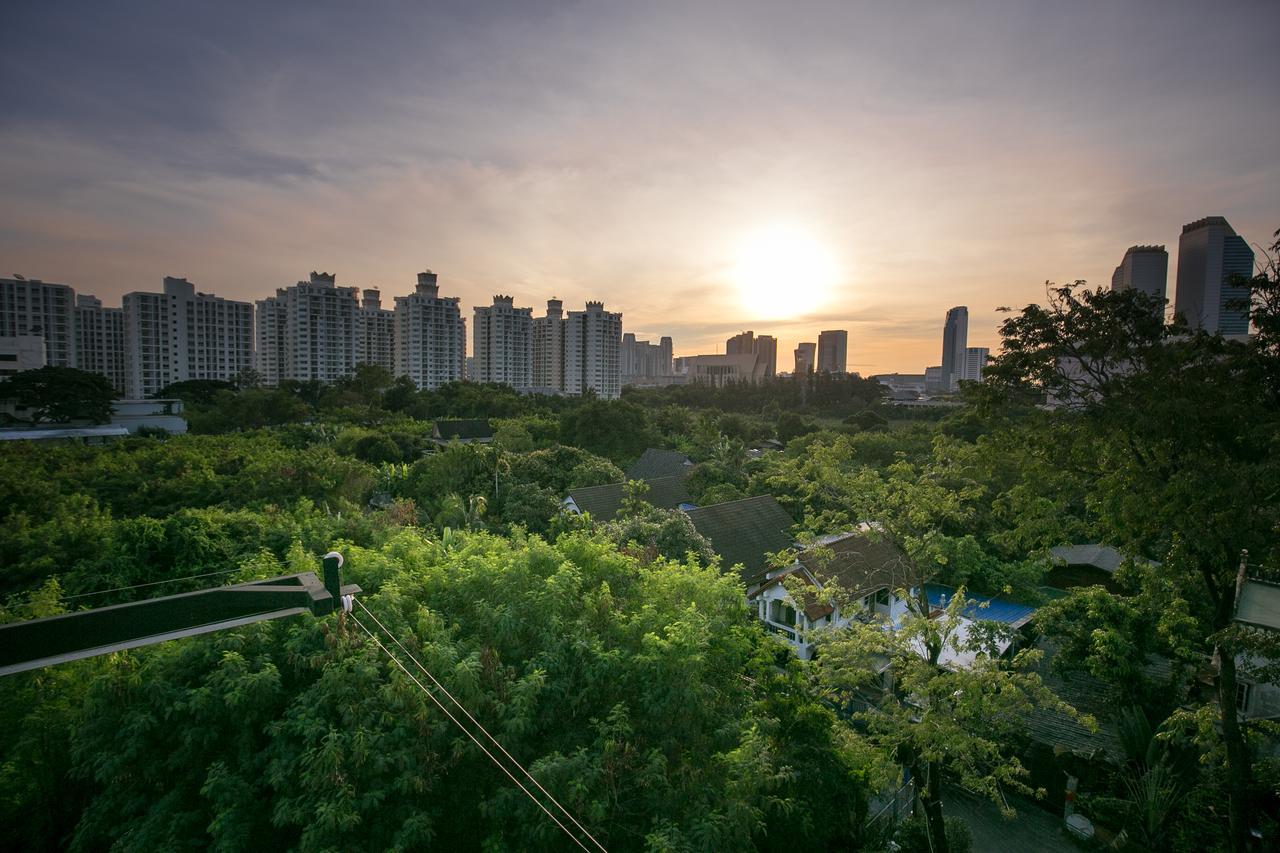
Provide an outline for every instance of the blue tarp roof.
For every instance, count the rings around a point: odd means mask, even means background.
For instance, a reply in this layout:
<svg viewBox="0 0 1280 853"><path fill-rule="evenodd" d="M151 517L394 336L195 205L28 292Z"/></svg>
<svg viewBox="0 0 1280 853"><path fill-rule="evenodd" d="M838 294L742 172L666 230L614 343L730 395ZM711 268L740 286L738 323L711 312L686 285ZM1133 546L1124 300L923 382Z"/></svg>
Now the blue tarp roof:
<svg viewBox="0 0 1280 853"><path fill-rule="evenodd" d="M997 598L966 592L967 603L963 611L964 617L973 620L983 620L996 621L1016 627L1021 627L1034 613L1036 608ZM925 590L931 607L944 608L943 596L949 601L956 591L951 587L929 584Z"/></svg>

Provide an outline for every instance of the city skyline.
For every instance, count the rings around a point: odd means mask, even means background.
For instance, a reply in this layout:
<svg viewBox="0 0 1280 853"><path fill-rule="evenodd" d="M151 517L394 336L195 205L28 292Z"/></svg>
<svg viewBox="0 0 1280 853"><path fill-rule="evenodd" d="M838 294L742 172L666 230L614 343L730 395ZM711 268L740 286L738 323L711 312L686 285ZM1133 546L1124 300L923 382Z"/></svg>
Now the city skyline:
<svg viewBox="0 0 1280 853"><path fill-rule="evenodd" d="M1272 96L1263 5L1244 3L1207 29L1193 4L1046 9L986 5L903 16L886 9L833 4L800 16L766 6L742 7L729 24L708 6L637 10L522 4L485 12L463 6L379 13L318 4L233 14L141 3L134 8L5 6L0 21L15 38L0 60L0 86L10 117L0 136L0 272L66 283L113 306L126 291L154 289L165 276L184 277L227 299L253 300L296 281L300 270L336 270L342 283L394 297L416 269L440 270L466 306L486 305L497 292L536 307L551 294L574 306L596 298L621 309L637 338L673 337L677 354L715 353L731 335L751 327L776 337L784 354L828 328L849 329L849 371L914 373L936 363L938 323L950 305L969 305L971 345L998 347L996 307L1041 301L1045 280L1106 286L1127 246L1164 244L1173 270L1182 225L1222 214L1249 243L1270 242L1280 171L1268 158L1280 119L1262 105ZM798 295L795 281L770 281L793 267L821 283ZM782 233L781 251L756 251Z"/></svg>

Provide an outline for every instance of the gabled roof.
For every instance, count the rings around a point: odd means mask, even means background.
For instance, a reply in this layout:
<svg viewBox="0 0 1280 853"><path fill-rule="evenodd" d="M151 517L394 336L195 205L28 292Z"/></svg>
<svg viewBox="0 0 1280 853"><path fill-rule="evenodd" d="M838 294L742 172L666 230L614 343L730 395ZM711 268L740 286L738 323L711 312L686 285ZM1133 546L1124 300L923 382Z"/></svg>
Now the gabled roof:
<svg viewBox="0 0 1280 853"><path fill-rule="evenodd" d="M607 521L613 518L620 508L625 495L623 482L569 490L569 498L581 513L589 513L596 521ZM660 509L676 509L683 503L690 503L692 499L685 487L685 476L679 475L648 480L649 489L643 500Z"/></svg>
<svg viewBox="0 0 1280 853"><path fill-rule="evenodd" d="M692 462L685 454L675 451L647 448L641 456L626 469L627 480L648 480L679 475L685 475L692 469Z"/></svg>
<svg viewBox="0 0 1280 853"><path fill-rule="evenodd" d="M435 422L433 437L442 440L484 440L493 438L493 432L488 419L476 419L440 420Z"/></svg>
<svg viewBox="0 0 1280 853"><path fill-rule="evenodd" d="M820 544L831 552L831 559L824 563L812 549L799 554L799 562L820 582L826 584L830 578L851 594L865 594L886 587L892 589L913 587L916 576L906 555L885 537L874 537L862 530Z"/></svg>
<svg viewBox="0 0 1280 853"><path fill-rule="evenodd" d="M1050 549L1051 555L1057 560L1071 566L1090 566L1109 573L1114 572L1124 560L1124 555L1114 548L1098 543L1054 547Z"/></svg>
<svg viewBox="0 0 1280 853"><path fill-rule="evenodd" d="M767 568L766 555L791 547L795 539L789 531L794 521L771 495L762 495L688 510L688 516L700 534L709 540L714 550L722 559L725 569L740 564L743 581L752 581L764 573Z"/></svg>

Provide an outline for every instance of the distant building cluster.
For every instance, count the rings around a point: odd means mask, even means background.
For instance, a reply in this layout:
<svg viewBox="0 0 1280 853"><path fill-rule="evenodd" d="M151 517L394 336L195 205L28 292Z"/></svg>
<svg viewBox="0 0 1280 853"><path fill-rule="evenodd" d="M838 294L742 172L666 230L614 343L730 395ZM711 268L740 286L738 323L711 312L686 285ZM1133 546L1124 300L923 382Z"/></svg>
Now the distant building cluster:
<svg viewBox="0 0 1280 853"><path fill-rule="evenodd" d="M618 398L625 379L672 377L672 340L666 337L655 347L627 335L629 347L623 351L622 314L605 310L601 302L587 302L585 310L564 312L560 300L549 300L546 317L534 318L532 308L515 307L512 296L496 295L491 306L474 308L471 354L468 358L466 324L458 298L441 296L435 272L419 273L414 292L394 298L392 308L383 307L380 290L337 285L336 275L320 271L253 304L198 292L187 279L166 277L159 292L128 292L119 307L104 307L97 297L76 294L70 286L19 277L0 278L0 376L47 365L72 367L101 374L129 399L149 398L173 383L198 379L232 380L253 368L265 385L277 385L287 380L332 382L351 376L358 364L378 365L428 391L464 378L550 393Z"/></svg>

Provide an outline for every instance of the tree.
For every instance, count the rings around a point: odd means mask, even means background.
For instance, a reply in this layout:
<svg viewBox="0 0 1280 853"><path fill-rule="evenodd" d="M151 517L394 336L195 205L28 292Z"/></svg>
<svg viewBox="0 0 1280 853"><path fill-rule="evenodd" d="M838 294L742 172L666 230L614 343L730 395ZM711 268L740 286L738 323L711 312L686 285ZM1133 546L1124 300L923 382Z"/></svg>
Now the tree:
<svg viewBox="0 0 1280 853"><path fill-rule="evenodd" d="M1055 442L1068 442L1073 463L1090 479L1089 510L1104 538L1132 555L1162 560L1162 573L1185 603L1201 655L1214 662L1214 682L1230 804L1229 833L1233 851L1246 849L1250 817L1256 813L1251 751L1245 734L1249 724L1236 713L1237 655L1242 650L1232 628L1237 568L1243 548L1258 562L1273 564L1278 557L1274 531L1280 521L1280 455L1275 453L1274 438L1280 428L1280 407L1267 379L1272 364L1266 343L1243 344L1212 335L1162 327L1149 301L1136 291L1089 291L1070 286L1052 290L1049 307L1030 306L1001 324L1004 349L990 373L989 386L1006 400L1029 391L1047 391L1070 404L1050 417L1067 427L1051 432ZM1256 296L1252 317L1259 328L1272 328L1280 301L1269 296L1278 288L1273 276L1263 274L1249 283Z"/></svg>
<svg viewBox="0 0 1280 853"><path fill-rule="evenodd" d="M1043 797L1025 782L1029 771L1006 750L1009 742L1021 732L1023 719L1038 706L1074 715L1074 710L1049 691L1031 669L1042 653L1026 648L1007 660L1001 657L999 641L1010 639L996 623L971 622L962 617L969 604L961 587L941 614L930 614L928 604L904 588L897 593L909 606L896 627L888 627L881 620L855 621L820 638L820 677L847 703L861 695L870 706L855 716L866 726L869 737L909 768L916 782L934 852L945 853L950 849L942 808L946 777L954 777L960 786L989 797L1006 812L1004 789ZM856 609L857 603L846 602L847 609Z"/></svg>
<svg viewBox="0 0 1280 853"><path fill-rule="evenodd" d="M66 367L46 366L37 369L19 372L0 382L0 399L12 401L18 410L25 410L31 423L51 422L66 423L81 421L97 424L109 422L112 411L112 402L119 396L107 378L99 374Z"/></svg>

